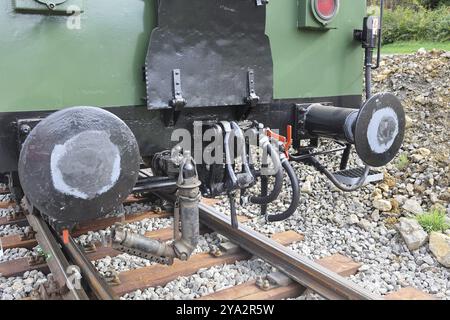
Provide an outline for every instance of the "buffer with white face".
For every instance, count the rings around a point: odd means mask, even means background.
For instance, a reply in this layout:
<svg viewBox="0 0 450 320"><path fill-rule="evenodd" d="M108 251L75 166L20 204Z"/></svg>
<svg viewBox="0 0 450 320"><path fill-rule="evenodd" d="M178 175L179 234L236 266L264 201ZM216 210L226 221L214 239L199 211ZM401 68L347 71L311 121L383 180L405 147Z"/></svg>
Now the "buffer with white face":
<svg viewBox="0 0 450 320"><path fill-rule="evenodd" d="M20 154L19 167L19 176L24 192L30 203L46 215L63 222L75 222L88 220L103 216L115 209L122 203L131 191L137 180L140 159L138 146L134 135L124 122L111 113L99 108L89 107L77 107L59 111L51 115L39 123L30 133L24 143Z"/></svg>
<svg viewBox="0 0 450 320"><path fill-rule="evenodd" d="M358 156L367 164L374 167L379 167L387 164L396 156L402 144L404 138L405 124L405 114L402 106L398 98L389 93L382 93L374 96L367 101L360 110L356 122L354 133L355 146Z"/></svg>
<svg viewBox="0 0 450 320"><path fill-rule="evenodd" d="M309 135L309 137L324 137L342 141L350 144L354 144L358 156L368 165L374 167L384 166L392 160L398 152L403 142L405 127L405 116L403 108L398 98L389 93L381 93L375 95L365 102L360 109L344 108L337 107L320 104L313 104L304 109L299 109L301 114L300 121L301 136Z"/></svg>

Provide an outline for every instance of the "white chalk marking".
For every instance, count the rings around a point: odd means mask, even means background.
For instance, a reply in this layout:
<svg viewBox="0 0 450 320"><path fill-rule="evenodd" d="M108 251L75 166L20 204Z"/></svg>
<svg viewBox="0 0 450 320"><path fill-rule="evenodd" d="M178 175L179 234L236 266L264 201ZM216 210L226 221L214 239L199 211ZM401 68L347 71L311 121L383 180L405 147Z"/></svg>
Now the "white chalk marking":
<svg viewBox="0 0 450 320"><path fill-rule="evenodd" d="M394 142L399 132L398 123L398 119L397 115L394 110L390 107L386 107L377 111L373 114L368 126L367 133L367 137L369 145L371 149L374 153L380 154L384 153L390 149ZM381 123L389 120L392 120L395 124L394 131L391 137L388 141L381 141L378 136Z"/></svg>
<svg viewBox="0 0 450 320"><path fill-rule="evenodd" d="M109 190L115 185L119 178L121 170L120 163L121 165L121 159L119 149L110 141L110 137L106 132L90 130L80 133L68 140L62 145L55 145L51 155L51 161L50 165L52 180L55 189L64 194L70 195L74 197L86 200L94 198L97 195L103 194ZM59 167L59 163L61 160L72 146L78 139L89 138L90 135L96 135L105 136L102 138L108 139L114 152L109 156L114 157L114 161L110 178L110 183L97 190L94 195L90 195L77 188L69 186L65 181L62 173Z"/></svg>

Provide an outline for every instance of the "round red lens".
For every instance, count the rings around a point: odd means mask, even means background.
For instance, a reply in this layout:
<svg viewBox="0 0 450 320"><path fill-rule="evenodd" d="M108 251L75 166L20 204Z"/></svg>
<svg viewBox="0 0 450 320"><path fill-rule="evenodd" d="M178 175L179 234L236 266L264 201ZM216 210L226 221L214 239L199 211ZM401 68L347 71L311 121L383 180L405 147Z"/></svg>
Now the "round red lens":
<svg viewBox="0 0 450 320"><path fill-rule="evenodd" d="M316 9L318 14L324 19L329 19L333 17L336 11L336 0L316 0Z"/></svg>

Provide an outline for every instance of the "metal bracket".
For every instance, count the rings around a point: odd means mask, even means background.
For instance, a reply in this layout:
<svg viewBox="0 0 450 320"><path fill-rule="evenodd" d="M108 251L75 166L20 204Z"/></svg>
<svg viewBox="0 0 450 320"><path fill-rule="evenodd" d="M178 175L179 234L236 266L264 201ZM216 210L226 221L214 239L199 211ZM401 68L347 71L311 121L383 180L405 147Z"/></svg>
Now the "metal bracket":
<svg viewBox="0 0 450 320"><path fill-rule="evenodd" d="M254 71L253 69L249 69L247 74L248 76L248 95L245 99L245 101L249 106L254 107L256 106L260 99L260 97L256 95L255 86Z"/></svg>
<svg viewBox="0 0 450 320"><path fill-rule="evenodd" d="M241 248L237 245L236 244L231 242L232 241L225 241L227 242L223 242L217 246L212 247L210 254L215 257L220 257L224 255L225 254L235 254L239 252Z"/></svg>
<svg viewBox="0 0 450 320"><path fill-rule="evenodd" d="M62 288L58 282L57 282L52 274L51 273L48 277L48 281L39 285L39 286L36 290L32 295L35 299L44 300L62 300L64 295L68 292L67 286L65 284Z"/></svg>
<svg viewBox="0 0 450 320"><path fill-rule="evenodd" d="M97 247L94 242L93 244L92 242L90 243L88 243L82 246L83 251L86 253L93 253L97 251Z"/></svg>
<svg viewBox="0 0 450 320"><path fill-rule="evenodd" d="M29 266L35 266L39 265L44 264L46 263L46 259L45 255L41 254L37 255L33 255L28 257L27 261Z"/></svg>
<svg viewBox="0 0 450 320"><path fill-rule="evenodd" d="M31 118L29 119L20 119L15 123L17 130L17 135L18 147L20 151L21 147L28 135L32 130L42 119L38 118Z"/></svg>
<svg viewBox="0 0 450 320"><path fill-rule="evenodd" d="M173 81L173 98L170 102L169 104L176 110L174 111L179 111L186 106L187 102L183 97L182 93L181 80L181 73L180 69L175 69L172 71Z"/></svg>
<svg viewBox="0 0 450 320"><path fill-rule="evenodd" d="M293 280L284 274L280 272L273 272L267 275L267 279L269 282L270 283L277 286L286 287L293 283Z"/></svg>
<svg viewBox="0 0 450 320"><path fill-rule="evenodd" d="M117 286L121 284L121 281L119 277L119 273L117 271L113 270L109 270L107 275L104 275L103 278L108 285L113 286Z"/></svg>
<svg viewBox="0 0 450 320"><path fill-rule="evenodd" d="M36 232L35 232L31 226L27 226L23 232L24 233L20 234L20 239L21 241L25 241L35 239Z"/></svg>
<svg viewBox="0 0 450 320"><path fill-rule="evenodd" d="M271 285L268 279L261 276L259 276L256 281L255 284L257 287L264 291L269 291L267 290L273 289L273 285Z"/></svg>
<svg viewBox="0 0 450 320"><path fill-rule="evenodd" d="M56 6L61 4L67 1L68 0L34 0L45 5L51 10L54 10Z"/></svg>
<svg viewBox="0 0 450 320"><path fill-rule="evenodd" d="M76 15L80 14L84 12L83 5L83 0L13 0L14 10L21 13L37 13L55 15L64 15L69 16Z"/></svg>
<svg viewBox="0 0 450 320"><path fill-rule="evenodd" d="M267 5L269 2L269 0L256 0L256 6L258 6Z"/></svg>
<svg viewBox="0 0 450 320"><path fill-rule="evenodd" d="M283 287L287 287L294 281L284 274L280 272L273 272L269 274L264 278L260 276L256 279L255 285L259 288L264 291L268 291L276 288Z"/></svg>
<svg viewBox="0 0 450 320"><path fill-rule="evenodd" d="M24 219L25 217L25 215L23 211L19 210L17 211L12 209L12 210L9 211L6 216L8 222L12 222L20 219Z"/></svg>

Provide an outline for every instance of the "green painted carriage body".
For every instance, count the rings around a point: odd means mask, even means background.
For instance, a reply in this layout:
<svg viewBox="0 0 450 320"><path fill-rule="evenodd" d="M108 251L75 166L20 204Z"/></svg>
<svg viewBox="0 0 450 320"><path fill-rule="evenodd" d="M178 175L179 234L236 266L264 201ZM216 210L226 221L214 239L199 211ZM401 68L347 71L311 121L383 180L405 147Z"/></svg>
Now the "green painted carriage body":
<svg viewBox="0 0 450 320"><path fill-rule="evenodd" d="M0 1L0 112L55 110L71 106L86 105L102 107L141 106L145 109L145 84L142 70L152 29L156 26L156 0L83 0L78 29L73 27L73 17L42 12L18 11L13 0ZM274 100L361 95L363 74L363 51L360 44L353 39L353 30L360 28L366 11L366 0L341 0L338 14L333 23L333 28L325 29L298 28L302 0L272 0L267 6L266 33L269 37L272 51ZM67 0L68 4L81 1Z"/></svg>

